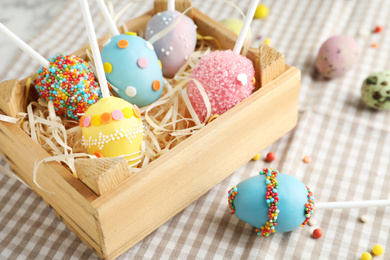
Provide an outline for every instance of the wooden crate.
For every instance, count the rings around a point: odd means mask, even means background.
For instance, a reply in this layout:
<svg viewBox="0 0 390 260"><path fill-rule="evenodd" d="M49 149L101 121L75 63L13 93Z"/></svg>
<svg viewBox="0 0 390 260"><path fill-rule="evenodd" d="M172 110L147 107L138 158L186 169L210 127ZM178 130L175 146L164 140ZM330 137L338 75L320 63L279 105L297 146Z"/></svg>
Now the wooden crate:
<svg viewBox="0 0 390 260"><path fill-rule="evenodd" d="M0 121L0 150L2 155L16 174L34 188L34 192L52 207L56 216L101 258L114 259L134 245L208 191L215 185L251 159L263 149L278 139L296 125L298 100L300 84L300 71L296 68L285 65L283 55L265 44L256 49L251 48L247 56L255 64L258 89L251 96L230 110L136 174L132 175L103 195L98 196L58 162L43 163L39 170L38 181L42 187L56 193L51 194L37 188L32 179L32 174L35 162L51 156L16 125ZM237 36L195 8L190 12L201 33L217 38L225 49L233 47ZM23 92L26 79L19 84L17 80L5 82L0 84L0 106L5 114L12 115L25 108ZM141 31L155 12L151 11L127 23L131 31ZM154 11L160 11L164 7L158 0ZM74 53L85 58L84 47ZM180 11L187 7L183 4Z"/></svg>

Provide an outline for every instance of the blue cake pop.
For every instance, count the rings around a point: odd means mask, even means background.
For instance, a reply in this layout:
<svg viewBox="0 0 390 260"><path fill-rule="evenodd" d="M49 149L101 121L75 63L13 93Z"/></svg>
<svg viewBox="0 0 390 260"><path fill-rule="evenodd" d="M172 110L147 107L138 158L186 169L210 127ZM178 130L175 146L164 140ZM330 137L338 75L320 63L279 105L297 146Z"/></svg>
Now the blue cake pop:
<svg viewBox="0 0 390 260"><path fill-rule="evenodd" d="M257 228L258 235L267 236L272 233L279 232L288 232L293 230L302 225L306 224L308 220L314 212L314 198L311 191L303 183L293 176L279 173L273 169L267 168L260 172L260 175L251 177L243 181L229 191L229 202L232 214L234 213L238 218L248 223Z"/></svg>
<svg viewBox="0 0 390 260"><path fill-rule="evenodd" d="M114 36L104 44L101 53L103 63L106 76L109 83L114 92L120 97L131 103L141 107L151 104L161 96L163 87L163 78L161 68L161 64L155 52L152 44L133 34L119 34Z"/></svg>

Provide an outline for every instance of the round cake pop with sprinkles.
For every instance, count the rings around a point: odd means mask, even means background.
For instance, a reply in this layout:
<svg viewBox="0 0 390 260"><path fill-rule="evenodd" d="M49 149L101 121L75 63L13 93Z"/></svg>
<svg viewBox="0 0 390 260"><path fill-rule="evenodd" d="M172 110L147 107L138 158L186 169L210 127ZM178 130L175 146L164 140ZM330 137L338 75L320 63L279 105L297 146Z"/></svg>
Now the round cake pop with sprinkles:
<svg viewBox="0 0 390 260"><path fill-rule="evenodd" d="M38 72L38 77L36 81L35 87L42 100L46 102L52 101L54 105L55 110L58 115L63 115L69 118L78 120L81 117L78 115L84 113L90 105L95 104L100 97L101 99L101 92L99 88L94 75L91 69L85 61L78 57L73 55L57 55L49 60L50 64L48 69L42 67Z"/></svg>
<svg viewBox="0 0 390 260"><path fill-rule="evenodd" d="M211 107L211 116L217 114L222 114L236 105L251 94L255 87L255 71L251 61L245 57L235 53L229 49L225 51L215 51L203 56L199 62L192 70L191 77L200 82L205 90L209 99ZM198 88L192 80L188 87L188 95L192 105L200 120L203 121L206 119L207 111L203 98Z"/></svg>
<svg viewBox="0 0 390 260"><path fill-rule="evenodd" d="M137 36L130 33L131 34L122 34L116 35L107 41L103 46L101 53L105 73L108 81L113 91L120 97L131 103L142 107L150 104L157 100L162 95L163 84L161 68L161 64L158 59L152 44Z"/></svg>
<svg viewBox="0 0 390 260"><path fill-rule="evenodd" d="M202 86L206 93L211 106L211 111L208 111L205 101L195 81L190 81L187 92L192 105L200 120L203 122L208 120L208 115L212 116L215 114L222 114L236 105L251 94L255 87L255 71L252 62L245 57L239 54L249 29L257 5L260 0L252 0L251 2L239 35L233 50L219 51L215 51L203 56L192 70L191 77L199 82Z"/></svg>
<svg viewBox="0 0 390 260"><path fill-rule="evenodd" d="M0 22L0 32L6 36L27 54L42 66L38 73L38 77L35 86L38 93L43 101L47 102L52 101L57 115L62 115L72 119L79 119L79 114L85 112L90 105L94 103L102 96L93 73L91 69L85 61L78 57L73 55L56 55L48 61L23 41Z"/></svg>
<svg viewBox="0 0 390 260"><path fill-rule="evenodd" d="M158 57L162 64L162 70L164 77L172 78L181 67L185 64L189 57L194 51L196 45L197 37L196 29L197 27L189 17L175 10L174 0L168 0L168 10L163 12L158 13L151 18L148 23L145 32L145 39L152 42ZM162 34L161 38L155 35L161 32ZM154 35L156 38L155 42L153 39ZM167 32L162 31L167 29Z"/></svg>

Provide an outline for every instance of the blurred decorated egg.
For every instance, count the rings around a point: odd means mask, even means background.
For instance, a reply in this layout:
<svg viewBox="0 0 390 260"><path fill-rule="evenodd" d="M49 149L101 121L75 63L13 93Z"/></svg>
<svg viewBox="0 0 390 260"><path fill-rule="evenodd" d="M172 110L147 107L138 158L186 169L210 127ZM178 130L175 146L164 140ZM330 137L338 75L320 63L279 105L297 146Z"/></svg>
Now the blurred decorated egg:
<svg viewBox="0 0 390 260"><path fill-rule="evenodd" d="M243 25L243 21L241 19L235 18L226 18L228 19L221 20L220 23L232 31L236 34L239 35L240 32ZM247 38L249 38L251 34L251 33L250 29L246 37Z"/></svg>
<svg viewBox="0 0 390 260"><path fill-rule="evenodd" d="M89 154L95 155L98 157L124 157L129 166L137 165L140 161L141 151L141 146L143 138L143 126L140 112L137 106L130 103L120 98L115 97L101 98L97 103L91 106L80 120L83 135L82 140L83 144L87 149Z"/></svg>
<svg viewBox="0 0 390 260"><path fill-rule="evenodd" d="M104 44L101 55L105 72L109 85L118 96L133 104L142 107L150 104L157 100L162 95L163 82L161 69L161 65L154 50L153 45L141 38L130 33L117 35L113 37Z"/></svg>
<svg viewBox="0 0 390 260"><path fill-rule="evenodd" d="M380 110L385 110L390 109L390 71L381 71L383 72L378 72L370 74L364 81L361 88L361 96L366 105L373 108Z"/></svg>
<svg viewBox="0 0 390 260"><path fill-rule="evenodd" d="M353 39L347 36L343 35L338 35L330 38L322 44L318 54L316 62L316 66L319 72L324 76L329 78L340 77L344 76L347 71L348 71L357 63L359 55L359 48L357 42Z"/></svg>
<svg viewBox="0 0 390 260"><path fill-rule="evenodd" d="M156 53L162 64L162 70L164 77L172 78L176 73L186 62L195 49L197 39L196 26L192 20L187 16L177 11L167 11L158 13L150 19L147 25L145 33L145 39L149 40L154 36L169 26L171 26L176 20L181 19L169 32L153 43Z"/></svg>
<svg viewBox="0 0 390 260"><path fill-rule="evenodd" d="M282 174L271 168L267 168L260 172L260 175L248 178L240 183L229 191L229 204L232 214L234 213L238 218L257 228L256 231L260 236L268 236L273 233L278 232L289 232L306 223L314 212L314 198L309 188L296 178L290 175Z"/></svg>

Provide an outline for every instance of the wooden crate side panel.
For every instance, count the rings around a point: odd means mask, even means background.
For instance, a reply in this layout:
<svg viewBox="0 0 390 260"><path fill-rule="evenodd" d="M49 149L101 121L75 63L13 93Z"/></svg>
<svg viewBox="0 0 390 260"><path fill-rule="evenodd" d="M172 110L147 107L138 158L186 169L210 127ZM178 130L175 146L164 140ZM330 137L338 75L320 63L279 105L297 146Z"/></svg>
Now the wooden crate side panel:
<svg viewBox="0 0 390 260"><path fill-rule="evenodd" d="M105 256L110 259L118 256L193 202L263 149L278 139L289 130L297 124L297 110L300 81L300 73L298 69L291 67L278 78L229 111L168 153L149 165L141 173L131 177L111 191L93 202L101 224L106 251Z"/></svg>
<svg viewBox="0 0 390 260"><path fill-rule="evenodd" d="M64 167L56 162L44 163L39 167L37 182L46 190L55 192L55 194L51 194L40 189L33 183L33 171L35 163L50 156L46 151L45 151L16 125L4 122L0 122L0 150L4 158L17 175L33 188L35 193L45 201L45 203L54 208L57 216L60 215L64 223L88 246L96 248L96 251L102 251L99 246L102 244L101 237L101 233L98 227L91 202L98 197L78 180Z"/></svg>

